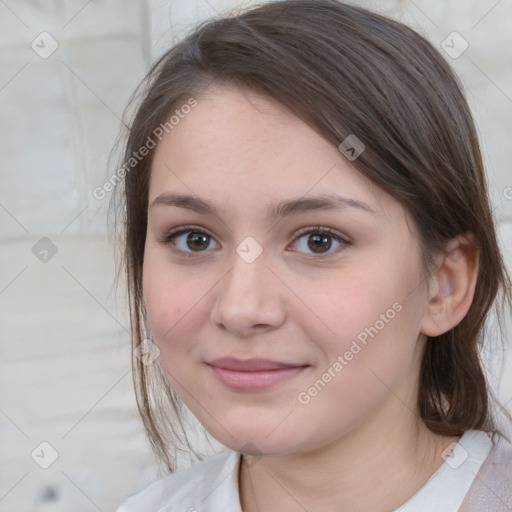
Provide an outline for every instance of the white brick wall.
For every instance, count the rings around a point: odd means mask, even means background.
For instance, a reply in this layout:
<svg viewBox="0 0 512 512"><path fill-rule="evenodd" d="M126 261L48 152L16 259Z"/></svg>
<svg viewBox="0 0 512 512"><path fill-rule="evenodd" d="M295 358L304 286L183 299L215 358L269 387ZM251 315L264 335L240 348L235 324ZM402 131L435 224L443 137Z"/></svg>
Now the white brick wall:
<svg viewBox="0 0 512 512"><path fill-rule="evenodd" d="M128 494L134 492L158 475L136 413L131 381L127 318L122 292L111 289L114 275L113 251L107 234L107 200L96 200L91 193L114 171L115 159L108 165L108 157L119 130L121 116L129 96L153 60L196 21L238 4L234 1L171 0L4 0L0 6L0 312L0 512L112 510ZM512 200L503 193L512 184L510 135L512 131L511 31L512 1L387 0L378 2L359 2L414 25L437 45L455 30L470 44L465 54L451 62L467 88L481 134L495 206L508 263L512 267ZM29 455L44 440L57 450L59 457L49 469L40 469ZM45 263L36 258L31 249L43 237L48 237L58 252ZM512 401L512 361L508 355L508 377L494 386L503 401ZM52 39L38 35L47 31L59 46L49 58L42 58L29 46L34 39L40 53L51 50Z"/></svg>

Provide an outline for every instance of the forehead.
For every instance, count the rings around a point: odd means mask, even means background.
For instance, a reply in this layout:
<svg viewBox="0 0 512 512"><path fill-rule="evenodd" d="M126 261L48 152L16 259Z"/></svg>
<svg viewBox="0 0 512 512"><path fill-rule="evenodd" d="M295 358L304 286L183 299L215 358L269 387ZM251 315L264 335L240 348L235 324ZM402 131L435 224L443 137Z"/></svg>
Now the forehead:
<svg viewBox="0 0 512 512"><path fill-rule="evenodd" d="M231 171L231 163L236 164L237 172L248 172L257 165L265 162L264 169L273 162L277 164L295 160L294 155L305 153L301 149L307 140L310 163L318 159L318 153L312 148L325 149L328 143L302 121L274 99L248 90L231 87L217 88L197 98L197 106L176 125L158 146L154 160L157 160L164 147L176 150L176 155L185 158L190 163L200 159L204 162L201 168L216 166L216 170ZM171 157L169 150L165 157Z"/></svg>
<svg viewBox="0 0 512 512"><path fill-rule="evenodd" d="M247 208L303 196L334 193L366 203L378 212L391 206L397 207L396 201L381 190L351 165L334 144L330 143L311 127L272 98L250 91L233 87L216 88L197 98L197 106L181 119L157 146L152 165L149 195L150 202L163 192L173 192L193 194L208 198L226 208L229 203L239 203Z"/></svg>

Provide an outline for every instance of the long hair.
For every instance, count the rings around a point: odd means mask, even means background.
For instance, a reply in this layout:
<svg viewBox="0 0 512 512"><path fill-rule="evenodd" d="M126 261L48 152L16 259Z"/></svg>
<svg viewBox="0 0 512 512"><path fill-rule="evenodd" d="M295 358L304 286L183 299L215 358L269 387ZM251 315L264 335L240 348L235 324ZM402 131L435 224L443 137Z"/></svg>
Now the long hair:
<svg viewBox="0 0 512 512"><path fill-rule="evenodd" d="M476 129L459 81L440 53L423 37L405 25L369 11L332 0L287 0L268 3L247 11L202 23L183 40L166 52L152 67L138 92L143 97L129 128L123 162L127 170L119 188L122 195L124 261L129 292L133 350L149 335L150 329L142 298L142 270L147 221L148 187L154 149L149 149L143 158L134 160L134 155L158 134L159 127L173 128L168 118L193 98L197 101L210 85L230 84L263 93L279 101L337 147L350 135L355 135L367 148L353 163L356 169L393 197L412 215L419 232L425 268L432 271L432 256L448 239L471 232L481 252L475 297L465 318L449 332L427 341L423 355L417 403L421 418L432 432L448 436L460 435L468 429L496 430L490 411L490 392L479 355L486 319L493 304L511 308L511 285L498 246ZM133 357L133 373L138 406L148 438L159 461L172 473L175 467L171 449L190 449L183 431L181 401L167 381L158 363L149 366Z"/></svg>

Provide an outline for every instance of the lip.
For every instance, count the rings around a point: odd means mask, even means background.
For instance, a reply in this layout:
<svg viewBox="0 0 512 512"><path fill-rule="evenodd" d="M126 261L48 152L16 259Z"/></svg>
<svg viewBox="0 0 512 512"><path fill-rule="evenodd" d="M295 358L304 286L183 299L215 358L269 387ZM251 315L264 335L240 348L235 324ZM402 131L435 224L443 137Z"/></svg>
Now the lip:
<svg viewBox="0 0 512 512"><path fill-rule="evenodd" d="M309 365L276 361L267 359L255 359L241 360L233 358L220 358L208 363L216 377L226 386L238 390L258 390L268 388L290 379L304 371Z"/></svg>
<svg viewBox="0 0 512 512"><path fill-rule="evenodd" d="M283 362L279 361L261 358L241 359L230 357L223 357L207 362L212 366L224 369L237 371L250 372L254 372L259 371L301 367L306 365L298 363Z"/></svg>

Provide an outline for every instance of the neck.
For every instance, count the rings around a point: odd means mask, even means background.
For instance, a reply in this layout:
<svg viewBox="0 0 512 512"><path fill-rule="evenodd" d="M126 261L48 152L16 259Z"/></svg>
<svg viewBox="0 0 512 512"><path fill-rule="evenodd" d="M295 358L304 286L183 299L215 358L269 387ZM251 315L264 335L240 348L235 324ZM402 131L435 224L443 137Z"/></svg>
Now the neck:
<svg viewBox="0 0 512 512"><path fill-rule="evenodd" d="M452 443L458 441L459 437L445 437L431 433L405 406L402 418L389 418L388 422L377 421L360 429L313 451L274 456L263 456L252 467L242 461L239 478L240 499L243 512L268 512L276 510L283 512L296 512L306 510L339 511L341 506L347 512L361 512L371 510L392 511L401 506L428 481L444 462L441 453Z"/></svg>

